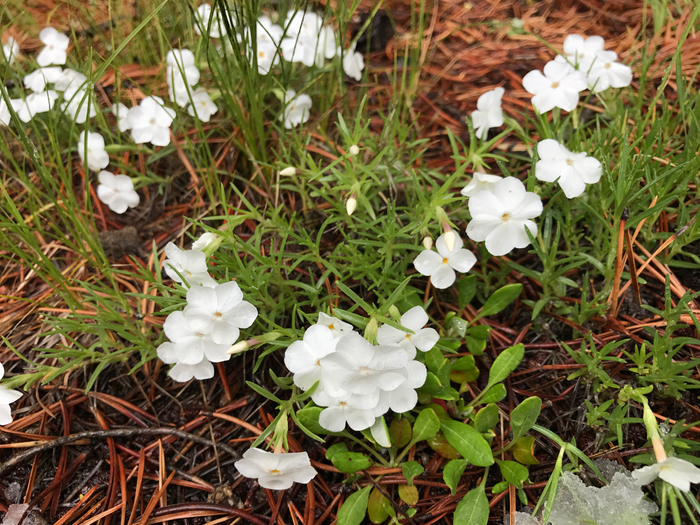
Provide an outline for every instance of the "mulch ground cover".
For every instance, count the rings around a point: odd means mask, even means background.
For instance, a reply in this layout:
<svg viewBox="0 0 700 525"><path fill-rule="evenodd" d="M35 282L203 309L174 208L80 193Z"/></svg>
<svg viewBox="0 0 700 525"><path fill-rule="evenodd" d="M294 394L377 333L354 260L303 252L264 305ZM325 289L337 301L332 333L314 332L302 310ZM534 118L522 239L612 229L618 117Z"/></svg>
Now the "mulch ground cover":
<svg viewBox="0 0 700 525"><path fill-rule="evenodd" d="M163 365L157 359L128 374L135 361L107 367L89 393L84 390L91 372L76 372L45 385L37 385L15 405L15 421L0 431L0 513L15 503L29 503L28 521L58 525L102 523L147 524L169 522L187 523L330 524L351 489L324 455L324 448L291 427L290 450L307 450L319 475L308 485L272 492L237 474L232 464L274 418L274 406L247 388L244 380L254 380L274 392L276 388L262 368L254 378L251 373L256 357L252 352L219 366L216 378L183 386L168 380ZM504 113L521 121L531 96L522 88L522 78L530 69L540 68L554 55L537 37L559 46L567 34L601 35L627 64L646 47L655 53L647 90L658 89L665 70L660 65L673 54L692 7L654 37L643 1L447 1L427 3L427 29L422 37L409 32L412 3L389 0L371 30L376 49L365 61L379 82L369 89L369 107L384 108L392 96L389 76L400 61L408 39L414 45L423 37L423 58L412 110L415 128L431 145L419 162L448 172L454 165L446 127L468 144L467 118L482 93L496 86L505 86ZM474 395L484 386L489 364L501 350L522 341L527 357L507 382L508 396L500 404L507 414L523 397L538 396L545 402L539 422L566 440L574 439L584 453L625 463L625 458L645 451L646 435L643 425L630 425L624 435L625 448L607 447L597 452L600 435L586 423L584 401L595 394L584 376L570 382L566 376L581 368L562 347L561 341L578 350L584 338L571 339L574 333L590 335L600 345L627 338L630 342L615 352L649 339L645 325L664 330L664 321L635 306L628 291L617 316L595 317L584 327L545 309L536 325L530 321L531 311L520 301L495 318L480 321L493 328L487 349L478 361L484 380L473 385ZM113 263L136 270L133 256L152 269L155 262L149 254L153 240L162 249L168 241L182 242L187 218L213 212L180 145L178 155L159 166L183 175L145 210L118 218L103 208L96 210L97 225L104 230L102 240ZM0 335L31 360L39 349L70 343L59 336L40 337L48 328L42 316L71 314L52 286L20 263L3 261L0 271ZM449 523L459 498L478 483L482 470L468 467L457 495L451 495L439 472L446 459L425 446L410 453L425 466L425 473L415 479L420 495L416 514L408 523ZM645 270L644 301L662 310L666 275L670 275L675 296L700 287L695 276L674 271L655 260ZM530 469L532 483L524 488L533 508L557 458L558 448L538 437L534 448L540 464ZM700 413L693 395L678 400L660 400L652 407L660 419L696 421ZM68 4L30 1L25 8L42 25L50 12L52 24L58 27L77 15ZM48 242L36 231L45 255L59 259L64 274L85 275L92 270L56 242ZM512 489L496 495L487 490L494 524L521 508ZM693 75L700 64L700 35L691 34L683 47L683 73ZM391 486L405 482L400 469L371 469L358 480L359 486L374 482L369 475L384 474L379 484L390 494ZM240 159L231 143L211 143L217 163L232 172ZM508 280L524 285L523 299L538 300L540 283L512 271ZM21 372L25 364L6 347L1 347L0 358L9 374ZM128 75L146 85L159 70L134 64ZM144 299L132 305L153 325L164 319L154 316L154 304ZM456 309L431 288L436 318ZM119 284L132 293L149 290L145 281L123 279ZM605 367L610 377L626 380L626 365L613 363ZM658 231L674 231L676 218L661 215ZM246 191L252 202L264 200L263 189L250 186ZM516 151L524 146L506 137L496 147ZM280 355L270 355L266 367L283 371ZM700 349L687 344L683 357L700 357ZM323 141L311 140L310 151L327 151ZM514 256L521 265L531 262L525 251ZM698 439L700 428L690 428L683 437ZM28 36L16 31L26 49L33 45ZM477 309L467 306L461 317L474 318ZM111 82L108 75L97 90L104 94ZM246 236L256 224L244 224L238 233ZM663 89L672 97L675 75ZM691 322L683 335L697 336ZM22 189L13 187L18 203L22 198ZM373 2L364 2L360 10L368 10ZM568 277L581 278L577 268ZM372 122L380 133L381 119ZM508 439L502 430L496 441ZM80 286L71 291L80 298Z"/></svg>

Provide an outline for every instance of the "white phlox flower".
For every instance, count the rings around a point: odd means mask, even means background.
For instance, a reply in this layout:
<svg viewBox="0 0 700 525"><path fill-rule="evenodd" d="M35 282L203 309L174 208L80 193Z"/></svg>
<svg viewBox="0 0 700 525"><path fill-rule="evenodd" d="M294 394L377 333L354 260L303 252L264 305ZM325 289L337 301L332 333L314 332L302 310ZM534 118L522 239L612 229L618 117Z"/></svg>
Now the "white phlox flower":
<svg viewBox="0 0 700 525"><path fill-rule="evenodd" d="M199 88L193 92L191 103L187 106L187 111L191 116L199 118L200 121L205 122L209 122L212 115L214 115L218 110L216 104L212 101L210 96L204 88Z"/></svg>
<svg viewBox="0 0 700 525"><path fill-rule="evenodd" d="M195 59L194 55L190 50L184 49L176 49L168 52L166 56L166 79L169 89L169 95L172 101L182 107L186 106L190 99L189 91L192 86L196 85L200 77L200 73L195 64Z"/></svg>
<svg viewBox="0 0 700 525"><path fill-rule="evenodd" d="M90 118L96 115L98 111L94 100L91 100L91 98L86 90L79 90L73 93L69 99L64 93L65 102L61 103L61 109L69 115L76 123L81 124L85 123Z"/></svg>
<svg viewBox="0 0 700 525"><path fill-rule="evenodd" d="M219 237L215 234L210 232L205 232L193 243L191 249L194 250L203 250L216 239Z"/></svg>
<svg viewBox="0 0 700 525"><path fill-rule="evenodd" d="M27 75L23 79L23 83L26 88L36 93L45 91L48 84L56 82L60 77L62 73L62 68L57 66L51 67L43 67L38 69Z"/></svg>
<svg viewBox="0 0 700 525"><path fill-rule="evenodd" d="M269 73L273 65L277 64L279 61L279 53L278 48L274 44L258 42L255 48L251 49L250 55L251 57L251 64L255 63L254 62L252 58L255 54L255 62L257 62L257 66L259 74L265 75Z"/></svg>
<svg viewBox="0 0 700 525"><path fill-rule="evenodd" d="M285 106L283 114L278 119L284 122L285 129L290 129L308 121L310 117L310 110L312 106L312 101L309 95L303 94L299 95L293 90L287 90L285 98Z"/></svg>
<svg viewBox="0 0 700 525"><path fill-rule="evenodd" d="M501 105L504 92L504 88L498 87L481 95L477 101L477 110L472 113L473 124L477 138L481 139L485 139L490 128L502 126L504 122Z"/></svg>
<svg viewBox="0 0 700 525"><path fill-rule="evenodd" d="M325 326L329 328L336 339L353 331L353 327L348 323L326 314L322 312L319 312L318 319L316 324Z"/></svg>
<svg viewBox="0 0 700 525"><path fill-rule="evenodd" d="M197 9L196 17L195 30L198 35L207 35L213 38L219 38L226 33L225 27L223 23L219 9L212 9L211 4L200 4Z"/></svg>
<svg viewBox="0 0 700 525"><path fill-rule="evenodd" d="M69 68L65 68L54 82L54 89L57 91L62 91L65 100L69 100L72 99L74 94L80 90L83 91L87 89L87 77L78 71Z"/></svg>
<svg viewBox="0 0 700 525"><path fill-rule="evenodd" d="M115 175L108 171L101 171L98 176L99 184L97 188L97 195L100 201L107 205L114 213L120 214L124 213L127 209L135 207L139 204L140 200L138 193L134 190L133 181L128 175Z"/></svg>
<svg viewBox="0 0 700 525"><path fill-rule="evenodd" d="M496 184L491 191L482 191L470 198L468 205L472 219L469 223L466 230L468 236L475 241L485 241L486 248L493 255L499 256L507 254L514 248L525 248L530 242L525 229L529 230L533 236L537 234L537 225L531 220L539 216L543 210L542 202L539 196L531 192L527 192L525 187L521 181L514 177L508 177Z"/></svg>
<svg viewBox="0 0 700 525"><path fill-rule="evenodd" d="M13 101L13 105L20 119L25 123L30 121L36 114L43 113L50 111L59 96L57 92L53 90L50 90L37 93L30 93L21 103Z"/></svg>
<svg viewBox="0 0 700 525"><path fill-rule="evenodd" d="M599 36L593 36L586 38L577 34L567 35L563 45L564 53L566 57L573 65L577 65L581 64L582 60L594 57L596 53L604 49L604 39Z"/></svg>
<svg viewBox="0 0 700 525"><path fill-rule="evenodd" d="M239 35L239 41L245 41L250 48L254 41L259 45L269 45L275 47L279 45L284 35L284 30L281 26L274 24L270 18L266 15L262 15L257 21L255 38L253 38L252 32L249 27L244 28L242 35Z"/></svg>
<svg viewBox="0 0 700 525"><path fill-rule="evenodd" d="M6 44L2 48L3 55L8 64L11 65L15 62L15 60L20 54L20 47L16 40L12 37L9 37Z"/></svg>
<svg viewBox="0 0 700 525"><path fill-rule="evenodd" d="M12 422L12 418L10 404L13 403L22 397L22 393L18 391L9 389L2 385L0 385L0 425L7 425ZM2 379L4 375L4 368L1 362L0 364L0 379Z"/></svg>
<svg viewBox="0 0 700 525"><path fill-rule="evenodd" d="M326 408L319 414L319 424L328 431L339 432L345 429L346 424L353 430L360 431L371 427L375 422L374 408L379 401L379 390L367 395L363 395L347 393L336 396L332 396L325 390L317 394L315 392L313 398L315 403Z"/></svg>
<svg viewBox="0 0 700 525"><path fill-rule="evenodd" d="M583 72L575 70L574 66L562 61L553 60L547 63L544 68L544 74L538 70L534 70L525 75L523 79L523 86L529 93L533 94L532 103L536 110L541 113L545 113L557 107L567 111L573 111L577 106L580 92L586 89L587 85L586 76Z"/></svg>
<svg viewBox="0 0 700 525"><path fill-rule="evenodd" d="M214 368L212 363L206 358L195 364L185 364L178 361L175 351L175 345L171 342L164 342L158 347L157 352L158 357L166 364L175 364L167 374L174 380L180 382L186 382L192 379L203 380L212 378L214 375Z"/></svg>
<svg viewBox="0 0 700 525"><path fill-rule="evenodd" d="M552 139L546 139L538 143L537 150L540 158L535 167L536 179L547 182L558 182L568 199L579 196L583 193L587 184L594 184L600 180L602 173L602 165L597 159L587 156L587 152L575 153L571 152L563 145Z"/></svg>
<svg viewBox="0 0 700 525"><path fill-rule="evenodd" d="M11 120L11 115L8 107L4 99L0 98L0 125L8 126Z"/></svg>
<svg viewBox="0 0 700 525"><path fill-rule="evenodd" d="M476 261L476 257L468 250L462 248L463 242L460 237L456 237L454 249L450 252L445 243L445 234L442 234L436 241L437 252L430 250L424 250L417 256L413 263L417 271L421 274L429 277L433 286L438 289L445 289L451 286L454 282L456 278L455 271L462 273L466 273L472 268Z"/></svg>
<svg viewBox="0 0 700 525"><path fill-rule="evenodd" d="M653 482L658 477L684 492L689 492L691 483L700 483L700 468L685 460L675 457L668 457L662 461L649 466L643 467L632 472L633 478L641 485L646 485Z"/></svg>
<svg viewBox="0 0 700 525"><path fill-rule="evenodd" d="M333 58L336 54L336 43L335 34L332 27L323 25L323 19L314 12L297 11L288 13L285 25L287 37L282 40L281 47L284 58L291 62L300 62L309 67L315 64L318 67L323 67L325 60Z"/></svg>
<svg viewBox="0 0 700 525"><path fill-rule="evenodd" d="M461 191L461 196L470 197L481 191L491 191L496 184L503 179L501 176L487 174L479 172L474 172L473 176L469 183Z"/></svg>
<svg viewBox="0 0 700 525"><path fill-rule="evenodd" d="M193 330L201 333L210 334L215 343L230 346L237 340L240 334L240 329L250 327L258 315L257 308L247 301L243 300L243 294L236 282L232 281L226 283L218 284L214 287L191 287L187 293L187 305L182 312Z"/></svg>
<svg viewBox="0 0 700 525"><path fill-rule="evenodd" d="M285 490L290 488L293 483L305 484L311 481L317 474L316 470L311 466L309 457L307 452L295 453L274 453L255 448L250 448L243 454L243 458L235 463L235 467L243 476L257 480L261 487L273 490Z"/></svg>
<svg viewBox="0 0 700 525"><path fill-rule="evenodd" d="M363 56L361 53L356 51L356 43L353 43L348 49L343 51L339 46L337 49L336 54L339 56L343 55L343 69L346 75L354 79L359 82L362 78L362 72L365 66Z"/></svg>
<svg viewBox="0 0 700 525"><path fill-rule="evenodd" d="M117 118L119 132L123 132L127 131L131 129L131 125L128 118L129 108L121 102L112 105L112 112Z"/></svg>
<svg viewBox="0 0 700 525"><path fill-rule="evenodd" d="M163 264L166 273L170 278L184 286L200 286L215 287L218 283L208 274L205 254L199 250L180 250L174 243L170 242L165 247L166 258ZM183 282L183 276L187 283Z"/></svg>
<svg viewBox="0 0 700 525"><path fill-rule="evenodd" d="M231 344L216 343L212 338L211 333L197 330L189 323L188 319L182 311L175 311L168 315L163 326L164 332L173 345L171 359L175 359L179 363L194 365L202 362L205 358L212 362L221 362L229 360L231 356L227 352Z"/></svg>
<svg viewBox="0 0 700 525"><path fill-rule="evenodd" d="M412 308L402 315L400 319L401 326L409 329L415 333L412 334L402 331L387 324L383 325L378 329L377 336L377 342L381 345L391 345L396 344L404 349L407 353L409 359L413 359L416 354L416 348L425 353L432 349L439 339L439 334L434 328L423 328L428 323L429 318L423 307L419 305Z"/></svg>
<svg viewBox="0 0 700 525"><path fill-rule="evenodd" d="M70 43L69 37L59 32L51 27L46 27L40 33L39 38L45 46L40 52L37 57L37 63L42 67L54 64L61 65L65 64L67 56L67 49Z"/></svg>
<svg viewBox="0 0 700 525"><path fill-rule="evenodd" d="M380 391L378 404L373 410L374 415L378 417L391 410L397 413L403 413L412 410L416 405L418 401L418 397L416 389L424 385L427 377L427 368L423 363L416 361L409 361L406 366L407 379L392 391Z"/></svg>
<svg viewBox="0 0 700 525"><path fill-rule="evenodd" d="M327 326L318 324L310 327L304 333L303 340L295 341L287 348L284 358L285 365L293 374L294 384L305 391L310 389L316 382L320 382L313 396L324 390L323 377L323 371L321 359L334 352L338 340Z"/></svg>
<svg viewBox="0 0 700 525"><path fill-rule="evenodd" d="M588 87L595 92L602 92L610 87L617 88L625 87L630 85L633 77L632 71L630 67L621 63L617 62L617 54L613 51L608 51L600 50L592 57L587 57L582 60L580 64L580 68L587 76Z"/></svg>
<svg viewBox="0 0 700 525"><path fill-rule="evenodd" d="M173 109L164 107L162 98L155 96L149 96L142 100L139 105L130 109L127 116L128 120L128 126L131 128L133 141L139 144L149 142L156 146L167 146L170 142L170 132L169 128L176 114Z"/></svg>
<svg viewBox="0 0 700 525"><path fill-rule="evenodd" d="M79 137L78 144L78 151L80 159L85 163L86 162L89 169L95 171L100 171L107 167L109 163L109 156L105 149L105 141L101 134L94 132L87 132L87 156L85 148L86 140L85 141L86 131L82 131Z"/></svg>

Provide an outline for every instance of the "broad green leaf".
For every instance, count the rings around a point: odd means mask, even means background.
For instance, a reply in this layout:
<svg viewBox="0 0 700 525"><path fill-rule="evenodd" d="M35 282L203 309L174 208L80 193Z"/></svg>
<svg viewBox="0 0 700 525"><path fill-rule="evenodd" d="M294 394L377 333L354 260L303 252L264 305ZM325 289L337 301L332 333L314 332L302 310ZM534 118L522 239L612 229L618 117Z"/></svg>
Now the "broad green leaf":
<svg viewBox="0 0 700 525"><path fill-rule="evenodd" d="M528 432L536 423L540 413L542 401L539 397L530 397L521 402L511 413L510 418L510 422L513 433L513 439L516 440Z"/></svg>
<svg viewBox="0 0 700 525"><path fill-rule="evenodd" d="M503 310L521 294L522 290L522 284L511 284L503 287L496 291L489 297L479 313L472 321L472 323L479 318L493 315Z"/></svg>
<svg viewBox="0 0 700 525"><path fill-rule="evenodd" d="M406 479L409 486L412 486L414 477L421 474L424 470L424 467L415 461L408 461L402 464L402 472L405 479Z"/></svg>
<svg viewBox="0 0 700 525"><path fill-rule="evenodd" d="M482 397L479 401L483 404L491 403L495 403L500 401L506 397L507 393L505 386L501 383L497 383L490 388Z"/></svg>
<svg viewBox="0 0 700 525"><path fill-rule="evenodd" d="M381 492L375 487L370 493L368 501L368 507L367 512L371 522L378 525L386 520L389 515L385 508L384 502L388 502Z"/></svg>
<svg viewBox="0 0 700 525"><path fill-rule="evenodd" d="M504 350L496 359L490 368L489 375L488 386L491 386L504 380L512 373L524 357L524 348L523 344L519 344Z"/></svg>
<svg viewBox="0 0 700 525"><path fill-rule="evenodd" d="M432 449L443 457L450 459L454 459L462 457L457 450L451 445L447 441L443 433L438 431L438 434L432 438L426 440L431 449Z"/></svg>
<svg viewBox="0 0 700 525"><path fill-rule="evenodd" d="M331 461L338 470L344 473L352 473L372 467L372 462L369 457L362 453L350 452L338 452L331 457Z"/></svg>
<svg viewBox="0 0 700 525"><path fill-rule="evenodd" d="M499 420L499 411L497 405L490 403L479 411L474 418L475 427L478 432L484 433L494 428Z"/></svg>
<svg viewBox="0 0 700 525"><path fill-rule="evenodd" d="M399 418L394 418L391 422L389 428L389 433L391 438L392 446L395 448L401 448L407 445L411 441L412 433L411 425L407 418L403 417Z"/></svg>
<svg viewBox="0 0 700 525"><path fill-rule="evenodd" d="M372 486L368 485L349 496L340 508L337 515L337 525L360 525L363 521L367 511L369 495Z"/></svg>
<svg viewBox="0 0 700 525"><path fill-rule="evenodd" d="M509 485L510 485L508 481L504 481L497 483L493 486L492 491L493 494L498 494L508 489Z"/></svg>
<svg viewBox="0 0 700 525"><path fill-rule="evenodd" d="M412 442L415 443L434 437L440 429L440 422L434 411L430 408L426 408L420 412L413 426L413 433Z"/></svg>
<svg viewBox="0 0 700 525"><path fill-rule="evenodd" d="M494 461L491 449L488 443L480 433L472 427L463 423L456 421L441 421L441 429L449 443L466 459L471 463L477 466L487 466L492 465Z"/></svg>
<svg viewBox="0 0 700 525"><path fill-rule="evenodd" d="M333 445L328 448L325 455L326 459L331 460L334 455L341 452L347 452L347 446L344 442L340 442Z"/></svg>
<svg viewBox="0 0 700 525"><path fill-rule="evenodd" d="M473 356L469 355L462 357L452 361L451 366L451 370L464 371L469 370L475 368L475 361Z"/></svg>
<svg viewBox="0 0 700 525"><path fill-rule="evenodd" d="M441 351L436 348L434 348L424 354L427 369L437 375L439 369L443 362L444 357Z"/></svg>
<svg viewBox="0 0 700 525"><path fill-rule="evenodd" d="M414 486L403 484L398 484L398 493L401 500L405 503L411 506L415 505L419 500L419 494L417 488Z"/></svg>
<svg viewBox="0 0 700 525"><path fill-rule="evenodd" d="M465 337L465 341L468 351L473 354L478 356L482 355L487 345L487 341L482 339L478 339L470 336Z"/></svg>
<svg viewBox="0 0 700 525"><path fill-rule="evenodd" d="M430 403L425 406L425 408L431 408L435 413L440 420L447 419L452 419L447 413L444 407L437 403Z"/></svg>
<svg viewBox="0 0 700 525"><path fill-rule="evenodd" d="M475 326L471 326L469 329L468 335L476 339L487 340L489 337L490 328L486 325L477 325Z"/></svg>
<svg viewBox="0 0 700 525"><path fill-rule="evenodd" d="M467 461L463 459L453 459L446 464L443 470L443 478L446 484L451 490L452 495L456 495L457 488L462 475L467 465Z"/></svg>
<svg viewBox="0 0 700 525"><path fill-rule="evenodd" d="M539 461L534 457L534 443L535 439L534 436L525 436L518 438L510 451L518 462L524 465L538 465Z"/></svg>
<svg viewBox="0 0 700 525"><path fill-rule="evenodd" d="M489 503L482 485L468 492L462 500L458 504L454 514L454 525L487 525L489 516Z"/></svg>
<svg viewBox="0 0 700 525"><path fill-rule="evenodd" d="M477 282L476 275L469 275L461 278L458 283L458 296L459 312L463 312L465 307L469 304L475 295L477 288Z"/></svg>
<svg viewBox="0 0 700 525"><path fill-rule="evenodd" d="M524 482L528 477L529 473L526 467L514 461L502 461L496 460L496 461L505 480L517 488L522 488Z"/></svg>

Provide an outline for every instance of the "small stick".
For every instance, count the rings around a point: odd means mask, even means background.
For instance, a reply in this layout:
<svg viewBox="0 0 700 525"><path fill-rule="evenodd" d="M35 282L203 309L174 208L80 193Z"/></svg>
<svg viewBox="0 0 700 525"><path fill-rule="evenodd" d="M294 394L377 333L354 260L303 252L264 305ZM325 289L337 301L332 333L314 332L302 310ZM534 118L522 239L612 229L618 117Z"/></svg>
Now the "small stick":
<svg viewBox="0 0 700 525"><path fill-rule="evenodd" d="M619 225L617 244L616 263L612 293L609 299L610 305L609 313L612 317L616 317L618 309L618 300L623 291L620 290L620 281L622 272L623 242L625 227L625 225L629 217L629 212L627 207L625 207Z"/></svg>
<svg viewBox="0 0 700 525"><path fill-rule="evenodd" d="M627 260L630 272L635 301L638 306L641 306L641 297L637 274L635 259L633 251L633 245L630 233L627 228L625 231L625 237L627 252Z"/></svg>

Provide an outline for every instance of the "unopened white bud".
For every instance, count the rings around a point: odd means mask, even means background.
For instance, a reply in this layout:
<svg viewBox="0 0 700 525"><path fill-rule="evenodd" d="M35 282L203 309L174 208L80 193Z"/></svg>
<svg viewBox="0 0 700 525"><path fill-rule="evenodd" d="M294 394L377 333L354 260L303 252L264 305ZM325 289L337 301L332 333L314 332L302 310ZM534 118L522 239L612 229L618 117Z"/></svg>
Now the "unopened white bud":
<svg viewBox="0 0 700 525"><path fill-rule="evenodd" d="M296 168L292 167L288 167L278 172L281 174L279 175L288 176L294 176L296 173Z"/></svg>
<svg viewBox="0 0 700 525"><path fill-rule="evenodd" d="M359 154L360 150L358 146L356 145L351 145L349 149L349 154L354 156Z"/></svg>
<svg viewBox="0 0 700 525"><path fill-rule="evenodd" d="M355 197L351 196L348 200L346 206L346 208L348 215L352 215L355 210L357 206L357 201Z"/></svg>
<svg viewBox="0 0 700 525"><path fill-rule="evenodd" d="M227 353L232 355L235 354L247 351L249 349L249 345L247 340L242 340L244 341L239 341L239 342L230 347Z"/></svg>
<svg viewBox="0 0 700 525"><path fill-rule="evenodd" d="M456 236L453 230L449 230L444 233L444 238L445 244L448 250L451 252L453 251L455 246L456 240Z"/></svg>
<svg viewBox="0 0 700 525"><path fill-rule="evenodd" d="M423 239L422 244L423 242L424 248L428 250L432 249L433 245L433 239L428 235L426 235Z"/></svg>

